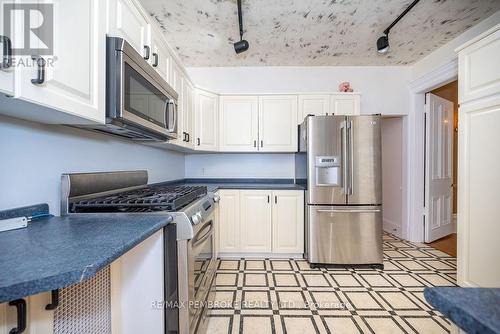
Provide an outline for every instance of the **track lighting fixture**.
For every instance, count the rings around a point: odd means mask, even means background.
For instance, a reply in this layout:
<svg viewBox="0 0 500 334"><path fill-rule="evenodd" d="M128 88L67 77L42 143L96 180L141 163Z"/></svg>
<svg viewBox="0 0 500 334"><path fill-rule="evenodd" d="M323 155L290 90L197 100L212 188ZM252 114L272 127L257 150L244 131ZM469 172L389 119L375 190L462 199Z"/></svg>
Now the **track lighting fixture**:
<svg viewBox="0 0 500 334"><path fill-rule="evenodd" d="M384 36L381 36L377 41L377 49L378 53L383 54L387 53L389 49L389 38L388 36L391 28L401 20L419 1L420 0L415 0L384 30Z"/></svg>
<svg viewBox="0 0 500 334"><path fill-rule="evenodd" d="M234 48L236 53L238 54L248 50L249 46L249 45L248 41L244 40L243 39L243 24L242 15L241 0L237 0L238 12L239 27L240 37L240 41L234 43Z"/></svg>

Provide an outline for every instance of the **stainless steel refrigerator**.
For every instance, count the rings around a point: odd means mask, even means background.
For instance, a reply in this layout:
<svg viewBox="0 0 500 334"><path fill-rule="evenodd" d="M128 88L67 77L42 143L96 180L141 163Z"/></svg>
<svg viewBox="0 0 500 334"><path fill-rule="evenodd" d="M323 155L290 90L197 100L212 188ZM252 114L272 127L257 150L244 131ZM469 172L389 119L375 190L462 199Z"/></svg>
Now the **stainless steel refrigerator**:
<svg viewBox="0 0 500 334"><path fill-rule="evenodd" d="M306 257L312 266L321 265L370 265L381 266L383 262L382 249L382 201L381 168L381 132L379 116L308 116L299 128L299 151L296 163L302 161L307 166L295 169L305 171L307 181L306 206Z"/></svg>

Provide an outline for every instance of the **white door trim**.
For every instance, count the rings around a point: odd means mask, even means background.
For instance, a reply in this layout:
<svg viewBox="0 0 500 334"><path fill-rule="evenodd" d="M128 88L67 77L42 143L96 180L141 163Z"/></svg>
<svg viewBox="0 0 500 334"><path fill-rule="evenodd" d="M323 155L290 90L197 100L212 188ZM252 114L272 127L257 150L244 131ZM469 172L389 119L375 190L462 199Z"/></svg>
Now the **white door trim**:
<svg viewBox="0 0 500 334"><path fill-rule="evenodd" d="M403 228L403 238L415 242L424 242L424 227L423 223L424 205L424 127L425 93L442 86L457 79L458 75L458 66L457 57L450 62L439 67L414 81L410 83L409 87L410 93L410 111L406 121L407 149L406 151L407 155L406 174L404 180L406 192L406 206L404 210L406 217Z"/></svg>

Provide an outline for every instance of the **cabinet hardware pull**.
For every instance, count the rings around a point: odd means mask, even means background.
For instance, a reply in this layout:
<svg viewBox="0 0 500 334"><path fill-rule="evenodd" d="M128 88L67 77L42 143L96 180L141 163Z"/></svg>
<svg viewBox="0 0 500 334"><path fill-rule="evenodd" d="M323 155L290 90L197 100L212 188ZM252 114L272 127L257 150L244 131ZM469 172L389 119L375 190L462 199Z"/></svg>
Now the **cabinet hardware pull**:
<svg viewBox="0 0 500 334"><path fill-rule="evenodd" d="M57 289L51 291L51 303L47 304L45 308L47 310L55 310L59 305L59 290Z"/></svg>
<svg viewBox="0 0 500 334"><path fill-rule="evenodd" d="M3 56L2 63L0 63L0 69L6 69L11 67L12 63L12 44L10 38L6 36L0 36L1 42L2 40L3 50Z"/></svg>
<svg viewBox="0 0 500 334"><path fill-rule="evenodd" d="M190 134L188 133L186 133L187 137L187 141L189 144L190 140Z"/></svg>
<svg viewBox="0 0 500 334"><path fill-rule="evenodd" d="M277 196L275 194L275 204L277 204Z"/></svg>
<svg viewBox="0 0 500 334"><path fill-rule="evenodd" d="M257 147L257 142L255 139L253 143L254 144L254 148Z"/></svg>
<svg viewBox="0 0 500 334"><path fill-rule="evenodd" d="M270 203L270 197L271 196L267 195L267 202Z"/></svg>
<svg viewBox="0 0 500 334"><path fill-rule="evenodd" d="M186 141L186 132L183 132L182 135L183 135L183 139L182 139L185 143Z"/></svg>
<svg viewBox="0 0 500 334"><path fill-rule="evenodd" d="M146 60L149 60L150 56L150 46L146 45L144 47L145 54L143 58Z"/></svg>
<svg viewBox="0 0 500 334"><path fill-rule="evenodd" d="M157 67L159 62L159 57L157 53L153 53L153 55L154 61L152 66L155 67Z"/></svg>
<svg viewBox="0 0 500 334"><path fill-rule="evenodd" d="M197 145L200 146L200 138L197 138Z"/></svg>
<svg viewBox="0 0 500 334"><path fill-rule="evenodd" d="M9 334L20 334L24 332L26 328L26 314L27 316L26 301L23 299L19 299L9 302L10 307L11 306L15 306L17 311L17 327L13 328L9 331Z"/></svg>
<svg viewBox="0 0 500 334"><path fill-rule="evenodd" d="M30 57L36 62L37 66L37 78L35 79L31 79L32 84L39 85L44 83L45 81L45 68L46 62L44 58L40 56L34 56Z"/></svg>
<svg viewBox="0 0 500 334"><path fill-rule="evenodd" d="M263 147L263 140L261 140L260 143L261 144L260 147Z"/></svg>

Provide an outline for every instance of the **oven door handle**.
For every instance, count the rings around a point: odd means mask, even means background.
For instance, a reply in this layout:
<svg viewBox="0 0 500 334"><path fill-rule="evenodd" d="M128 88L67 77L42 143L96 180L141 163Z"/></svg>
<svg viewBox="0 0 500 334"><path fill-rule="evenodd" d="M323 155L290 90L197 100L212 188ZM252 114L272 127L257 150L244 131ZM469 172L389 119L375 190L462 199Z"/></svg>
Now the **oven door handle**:
<svg viewBox="0 0 500 334"><path fill-rule="evenodd" d="M201 244L207 239L211 236L214 224L213 220L211 220L207 223L206 223L196 235L195 239L192 240L192 246L193 248ZM204 234L201 232L205 232ZM198 236L201 235L201 237ZM204 231L207 230L206 232Z"/></svg>

